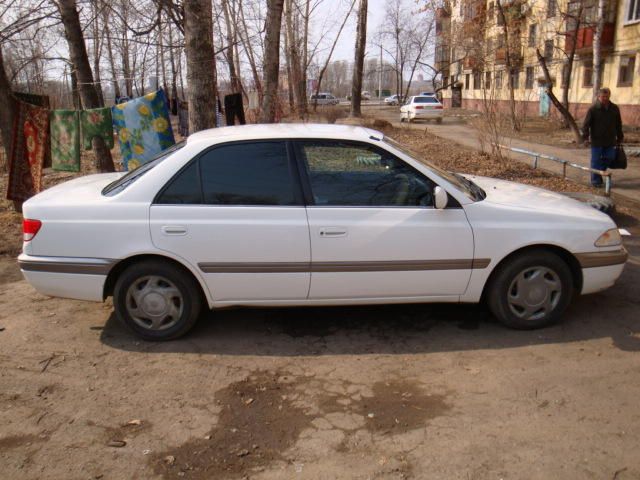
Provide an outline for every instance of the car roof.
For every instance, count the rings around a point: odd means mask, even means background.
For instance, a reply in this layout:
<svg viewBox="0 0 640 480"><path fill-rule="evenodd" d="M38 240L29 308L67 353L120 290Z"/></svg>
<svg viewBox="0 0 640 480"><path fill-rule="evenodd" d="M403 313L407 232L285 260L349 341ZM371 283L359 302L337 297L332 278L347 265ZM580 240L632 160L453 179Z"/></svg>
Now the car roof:
<svg viewBox="0 0 640 480"><path fill-rule="evenodd" d="M187 140L187 145L196 142L201 142L213 144L223 141L238 140L273 139L296 138L308 138L329 139L333 138L357 140L368 140L371 135L381 139L384 135L378 131L360 126L304 123L281 123L279 124L258 124L223 127L204 130L190 135Z"/></svg>

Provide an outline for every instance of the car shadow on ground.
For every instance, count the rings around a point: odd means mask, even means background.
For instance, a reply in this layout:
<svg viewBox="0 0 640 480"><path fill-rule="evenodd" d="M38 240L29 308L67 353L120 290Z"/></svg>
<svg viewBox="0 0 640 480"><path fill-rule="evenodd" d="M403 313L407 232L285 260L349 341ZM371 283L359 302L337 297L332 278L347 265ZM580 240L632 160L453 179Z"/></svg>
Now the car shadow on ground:
<svg viewBox="0 0 640 480"><path fill-rule="evenodd" d="M296 356L429 353L491 349L505 349L542 344L565 343L610 338L612 346L625 351L640 351L640 317L637 313L640 300L637 294L637 286L640 279L640 265L628 263L622 276L615 287L599 294L576 297L559 325L533 331L518 331L509 329L497 323L482 305L418 304L351 307L251 308L220 310L203 314L197 326L184 338L160 343L140 341L111 314L101 332L101 342L113 348L127 351L150 352L170 352L225 355Z"/></svg>

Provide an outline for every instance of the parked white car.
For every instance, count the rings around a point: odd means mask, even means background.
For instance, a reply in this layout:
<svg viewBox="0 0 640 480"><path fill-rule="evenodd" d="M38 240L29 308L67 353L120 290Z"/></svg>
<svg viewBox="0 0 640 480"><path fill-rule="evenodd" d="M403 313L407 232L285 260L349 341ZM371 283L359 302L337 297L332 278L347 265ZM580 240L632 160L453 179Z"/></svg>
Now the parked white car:
<svg viewBox="0 0 640 480"><path fill-rule="evenodd" d="M26 279L43 295L98 301L112 295L116 316L140 336L149 340L166 340L184 335L195 323L202 309L235 306L289 306L376 304L415 302L487 302L496 317L508 326L524 329L540 327L559 321L574 292L588 294L611 287L622 272L627 255L615 224L606 214L559 194L507 181L451 173L434 166L384 134L364 127L300 124L231 126L197 133L132 172L83 176L46 190L24 203L24 245L18 262Z"/></svg>
<svg viewBox="0 0 640 480"><path fill-rule="evenodd" d="M339 99L329 93L319 93L318 95L312 94L310 97L309 102L312 106L315 102L319 105L335 105L339 104Z"/></svg>
<svg viewBox="0 0 640 480"><path fill-rule="evenodd" d="M407 103L400 108L400 121L402 122L406 121L411 122L415 120L436 120L437 123L442 123L443 113L443 106L435 96L413 96L408 99Z"/></svg>
<svg viewBox="0 0 640 480"><path fill-rule="evenodd" d="M392 105L399 105L402 101L402 96L397 94L385 98L384 100L385 104Z"/></svg>
<svg viewBox="0 0 640 480"><path fill-rule="evenodd" d="M361 95L361 99L364 100L369 100L371 99L371 95L369 91L362 91Z"/></svg>

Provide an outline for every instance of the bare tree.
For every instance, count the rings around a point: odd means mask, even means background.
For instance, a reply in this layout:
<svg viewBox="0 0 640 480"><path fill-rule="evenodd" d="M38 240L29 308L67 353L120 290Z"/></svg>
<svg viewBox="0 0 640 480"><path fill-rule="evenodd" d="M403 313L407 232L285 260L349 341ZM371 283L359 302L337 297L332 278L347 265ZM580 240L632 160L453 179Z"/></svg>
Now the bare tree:
<svg viewBox="0 0 640 480"><path fill-rule="evenodd" d="M282 16L284 0L267 0L267 13L265 29L266 30L265 41L263 74L264 76L264 93L260 121L263 123L272 123L275 121L278 98L278 90L280 39Z"/></svg>
<svg viewBox="0 0 640 480"><path fill-rule="evenodd" d="M72 63L77 77L79 90L84 108L98 108L104 106L101 102L95 85L92 71L88 58L84 39L75 0L59 0L58 7L64 27ZM96 168L101 172L114 172L115 168L111 154L102 137L97 136L92 139L92 144L96 159Z"/></svg>
<svg viewBox="0 0 640 480"><path fill-rule="evenodd" d="M363 70L366 42L367 35L366 34L367 24L368 4L368 0L360 0L358 15L356 37L355 56L352 83L351 104L350 115L353 117L361 117L361 100L362 88Z"/></svg>
<svg viewBox="0 0 640 480"><path fill-rule="evenodd" d="M515 100L513 75L518 73L516 58L520 58L519 32L517 30L519 26L519 22L513 22L514 15L518 15L519 3L516 4L517 10L512 4L509 13L506 12L506 8L502 5L502 0L496 0L496 7L501 20L504 39L505 57L505 67L508 75L507 82L509 94L509 110L512 128L515 132L521 130L521 124L516 112L516 104Z"/></svg>

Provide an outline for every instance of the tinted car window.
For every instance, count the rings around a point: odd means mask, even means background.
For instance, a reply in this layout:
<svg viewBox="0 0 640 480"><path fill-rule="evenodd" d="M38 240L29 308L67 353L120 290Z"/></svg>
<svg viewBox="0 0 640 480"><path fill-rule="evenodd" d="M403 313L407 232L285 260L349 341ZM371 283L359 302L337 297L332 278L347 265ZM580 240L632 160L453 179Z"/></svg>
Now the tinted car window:
<svg viewBox="0 0 640 480"><path fill-rule="evenodd" d="M368 145L349 142L335 142L309 141L298 143L298 151L304 159L315 205L324 206L433 206L433 182L407 164L387 152Z"/></svg>
<svg viewBox="0 0 640 480"><path fill-rule="evenodd" d="M241 143L217 147L205 153L199 160L204 203L218 205L296 205L295 185L290 169L285 142L256 142L254 143Z"/></svg>
<svg viewBox="0 0 640 480"><path fill-rule="evenodd" d="M187 168L178 174L168 185L160 195L155 203L162 204L198 204L202 203L202 193L199 179L197 162L192 162Z"/></svg>
<svg viewBox="0 0 640 480"><path fill-rule="evenodd" d="M415 97L414 99L414 103L432 103L434 104L439 103L437 99L434 97Z"/></svg>

